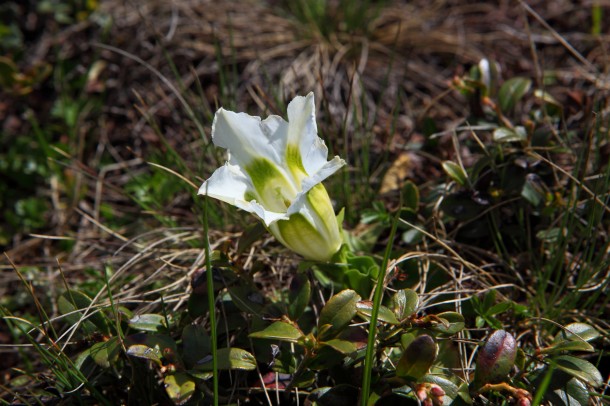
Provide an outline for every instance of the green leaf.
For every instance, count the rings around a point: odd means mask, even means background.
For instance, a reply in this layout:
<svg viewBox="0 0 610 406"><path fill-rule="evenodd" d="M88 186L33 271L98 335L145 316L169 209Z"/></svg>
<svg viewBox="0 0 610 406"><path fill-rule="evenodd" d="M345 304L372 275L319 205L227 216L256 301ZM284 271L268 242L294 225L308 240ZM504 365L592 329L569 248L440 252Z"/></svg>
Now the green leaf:
<svg viewBox="0 0 610 406"><path fill-rule="evenodd" d="M594 352L595 348L590 344L584 341L571 341L567 340L554 343L540 351L543 354L552 354L567 351L573 351Z"/></svg>
<svg viewBox="0 0 610 406"><path fill-rule="evenodd" d="M601 336L600 332L593 327L585 323L577 323L579 322L567 325L564 330L560 331L555 337L554 342L558 342L567 340L574 341L584 341L588 342L593 340Z"/></svg>
<svg viewBox="0 0 610 406"><path fill-rule="evenodd" d="M552 406L588 406L590 399L589 392L585 384L580 380L572 376L561 371L555 370L552 375L549 386L547 388L544 395L544 399L551 402ZM544 375L542 373L539 380L534 381L534 385L538 387L540 382Z"/></svg>
<svg viewBox="0 0 610 406"><path fill-rule="evenodd" d="M441 209L449 216L461 221L465 221L473 219L481 214L481 213L486 207L474 201L471 196L463 193L453 193L444 198L441 204ZM476 224L470 223L470 227L476 226Z"/></svg>
<svg viewBox="0 0 610 406"><path fill-rule="evenodd" d="M567 355L562 355L553 358L553 360L556 364L557 368L581 380L594 387L600 387L603 383L603 379L598 369L591 363L583 359Z"/></svg>
<svg viewBox="0 0 610 406"><path fill-rule="evenodd" d="M304 334L298 328L291 324L286 322L281 321L277 321L267 327L263 330L249 334L249 337L254 338L272 339L277 340L296 343L304 338Z"/></svg>
<svg viewBox="0 0 610 406"><path fill-rule="evenodd" d="M165 376L164 381L165 390L172 401L177 405L181 405L187 402L195 392L196 384L193 377L183 372L178 372L174 374Z"/></svg>
<svg viewBox="0 0 610 406"><path fill-rule="evenodd" d="M403 232L401 236L401 240L405 243L411 245L421 242L424 235L421 231L415 228L408 228L407 230Z"/></svg>
<svg viewBox="0 0 610 406"><path fill-rule="evenodd" d="M415 313L417 309L419 302L419 298L417 294L414 290L410 289L403 289L396 292L392 297L392 308L397 318L401 320L405 319Z"/></svg>
<svg viewBox="0 0 610 406"><path fill-rule="evenodd" d="M94 343L90 350L90 355L96 364L104 368L108 368L117 360L119 356L121 351L121 347L117 337L113 337L108 340L109 341Z"/></svg>
<svg viewBox="0 0 610 406"><path fill-rule="evenodd" d="M166 319L163 315L155 314L143 314L141 315L135 315L129 322L129 327L142 331L157 332L164 332L167 330Z"/></svg>
<svg viewBox="0 0 610 406"><path fill-rule="evenodd" d="M222 348L217 351L218 369L221 370L254 370L256 367L256 361L253 355L247 351L239 348ZM210 355L199 361L195 368L196 370L205 371L212 371L212 357Z"/></svg>
<svg viewBox="0 0 610 406"><path fill-rule="evenodd" d="M437 385L442 388L446 395L441 399L443 400L442 405L449 405L458 395L458 391L459 389L457 385L449 380L441 376L429 374L424 376L420 381L423 382L433 383Z"/></svg>
<svg viewBox="0 0 610 406"><path fill-rule="evenodd" d="M310 369L315 370L321 371L326 370L342 363L345 359L345 355L337 350L331 346L327 345L321 345L308 365Z"/></svg>
<svg viewBox="0 0 610 406"><path fill-rule="evenodd" d="M548 229L538 231L536 234L536 238L541 241L545 243L550 244L559 243L564 236L564 232L563 228L557 227L553 227ZM537 205L540 201L540 195L528 195L523 193L533 193L529 190L526 192L525 186L522 194L528 201L534 205Z"/></svg>
<svg viewBox="0 0 610 406"><path fill-rule="evenodd" d="M325 345L331 347L337 351L343 354L348 355L353 353L357 351L357 344L347 340L339 339L332 339L320 344Z"/></svg>
<svg viewBox="0 0 610 406"><path fill-rule="evenodd" d="M419 209L419 204L420 200L419 191L416 185L411 181L407 181L403 187L402 190L403 203L403 207L410 210L416 214Z"/></svg>
<svg viewBox="0 0 610 406"><path fill-rule="evenodd" d="M385 306L381 305L379 307L377 320L379 321L396 325L396 324L400 324L393 312ZM359 301L357 304L357 310L359 315L366 320L370 321L371 316L373 309L373 301Z"/></svg>
<svg viewBox="0 0 610 406"><path fill-rule="evenodd" d="M444 334L451 335L455 334L464 329L465 325L465 320L463 316L459 313L455 312L445 312L435 315L442 321L439 323L435 323L431 328L431 330Z"/></svg>
<svg viewBox="0 0 610 406"><path fill-rule="evenodd" d="M517 102L529 91L532 81L529 79L521 77L517 77L507 80L501 87L498 94L499 103L501 111L506 113L513 109Z"/></svg>
<svg viewBox="0 0 610 406"><path fill-rule="evenodd" d="M545 201L546 193L548 191L543 181L537 174L531 173L526 176L526 180L523 185L521 192L521 196L527 200L531 204L536 207ZM552 233L545 236L543 234L537 235L538 238L542 237L546 239L555 238Z"/></svg>
<svg viewBox="0 0 610 406"><path fill-rule="evenodd" d="M133 356L139 358L146 359L154 362L158 367L162 367L162 356L160 351L158 348L154 348L141 344L135 344L128 347L127 351L127 355Z"/></svg>
<svg viewBox="0 0 610 406"><path fill-rule="evenodd" d="M480 75L480 80L484 87L482 90L482 96L493 97L497 91L497 86L500 75L498 63L492 60L486 59L488 58L484 58L479 61L478 67Z"/></svg>
<svg viewBox="0 0 610 406"><path fill-rule="evenodd" d="M485 314L489 316L493 316L504 312L512 308L513 306L513 302L511 301L507 301L499 303L498 303L489 308L485 313Z"/></svg>
<svg viewBox="0 0 610 406"><path fill-rule="evenodd" d="M500 127L494 130L493 135L493 140L499 143L518 142L522 142L527 140L527 133L524 127L520 126L516 126L515 128Z"/></svg>
<svg viewBox="0 0 610 406"><path fill-rule="evenodd" d="M472 405L474 403L470 395L469 387L467 383L464 383L459 387L458 392L458 398L450 405L456 405L460 406L464 404L468 405Z"/></svg>
<svg viewBox="0 0 610 406"><path fill-rule="evenodd" d="M348 270L343 272L345 284L346 286L354 290L363 297L368 297L373 287L372 281L377 279L379 272L379 266L372 257L363 255L358 256L351 254L347 254L347 262L349 266Z"/></svg>
<svg viewBox="0 0 610 406"><path fill-rule="evenodd" d="M186 325L182 332L183 354L182 358L188 367L193 367L200 360L211 351L211 342L208 334L203 325L199 324Z"/></svg>
<svg viewBox="0 0 610 406"><path fill-rule="evenodd" d="M134 347L130 354L128 350L128 354L139 357L154 360L154 358L165 359L170 363L181 364L181 359L177 357L177 346L175 341L170 336L159 334L152 334L138 333L126 337L124 344L129 350L133 346L140 345L145 347ZM150 351L146 351L146 348L154 349L154 353Z"/></svg>
<svg viewBox="0 0 610 406"><path fill-rule="evenodd" d="M234 304L242 311L256 316L260 316L263 310L265 303L265 297L257 288L251 285L246 284L242 285L229 286L228 291Z"/></svg>
<svg viewBox="0 0 610 406"><path fill-rule="evenodd" d="M69 324L75 324L80 323L86 333L91 334L95 332L100 332L105 335L110 335L109 324L107 318L98 310L93 307L87 312L87 318L83 319L83 311L87 309L91 306L92 300L85 293L75 290L69 290L60 295L57 305L60 312L67 317L65 318Z"/></svg>
<svg viewBox="0 0 610 406"><path fill-rule="evenodd" d="M304 312L310 300L311 294L311 284L306 274L299 273L293 277L290 286L288 298L288 315L290 319L295 321L299 319Z"/></svg>
<svg viewBox="0 0 610 406"><path fill-rule="evenodd" d="M325 325L331 326L322 334L319 334L319 339L323 340L335 337L338 334L348 325L357 313L357 303L361 298L354 290L343 290L331 298L321 310L318 323L318 328Z"/></svg>
<svg viewBox="0 0 610 406"><path fill-rule="evenodd" d="M438 353L438 347L433 338L428 335L421 335L413 340L404 351L396 367L396 375L410 381L416 381L426 375L435 360Z"/></svg>
<svg viewBox="0 0 610 406"><path fill-rule="evenodd" d="M468 183L468 177L466 173L463 168L459 165L451 161L443 161L442 166L447 175L453 180L457 183L462 186L466 186Z"/></svg>
<svg viewBox="0 0 610 406"><path fill-rule="evenodd" d="M251 247L253 243L261 240L262 236L266 233L266 229L262 222L254 222L243 231L238 241L237 254L241 254Z"/></svg>

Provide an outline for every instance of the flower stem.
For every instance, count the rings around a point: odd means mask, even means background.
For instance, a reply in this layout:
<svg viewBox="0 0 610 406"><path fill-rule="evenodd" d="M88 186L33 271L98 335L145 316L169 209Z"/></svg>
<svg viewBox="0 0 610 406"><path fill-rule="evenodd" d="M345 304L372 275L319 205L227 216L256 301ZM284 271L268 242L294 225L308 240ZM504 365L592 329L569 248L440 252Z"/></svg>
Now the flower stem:
<svg viewBox="0 0 610 406"><path fill-rule="evenodd" d="M384 281L386 273L393 242L396 232L400 210L398 210L393 220L391 231L384 255L383 261L377 279L374 294L372 311L370 320L368 340L364 364L361 397L361 406L367 406L370 392L371 376L375 352L375 342L377 330L377 320L384 289Z"/></svg>
<svg viewBox="0 0 610 406"><path fill-rule="evenodd" d="M213 401L215 406L218 406L219 392L218 366L217 351L217 337L215 311L215 299L213 274L211 262L211 256L209 240L208 213L208 197L205 195L204 202L204 238L205 260L207 283L207 289L209 312L211 331L211 346L212 362L213 384Z"/></svg>

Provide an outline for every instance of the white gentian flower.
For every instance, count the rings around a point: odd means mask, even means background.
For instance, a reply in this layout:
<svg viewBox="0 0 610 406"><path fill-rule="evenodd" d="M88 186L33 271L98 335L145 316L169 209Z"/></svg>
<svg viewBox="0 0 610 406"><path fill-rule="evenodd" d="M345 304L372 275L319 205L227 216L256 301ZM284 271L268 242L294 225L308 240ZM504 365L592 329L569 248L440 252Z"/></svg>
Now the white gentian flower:
<svg viewBox="0 0 610 406"><path fill-rule="evenodd" d="M321 182L344 165L345 161L337 156L327 162L328 151L322 139L318 138L315 117L314 94L310 93L306 97L298 96L288 104L288 122L275 114L263 120L259 117L220 109L216 112L212 128L212 138L215 145L228 150L228 161L214 172L210 178L200 187L198 194L212 197L231 204L256 215L262 220L269 231L284 245L307 259L322 261L328 261L338 250L342 242L341 230L337 220L328 194Z"/></svg>

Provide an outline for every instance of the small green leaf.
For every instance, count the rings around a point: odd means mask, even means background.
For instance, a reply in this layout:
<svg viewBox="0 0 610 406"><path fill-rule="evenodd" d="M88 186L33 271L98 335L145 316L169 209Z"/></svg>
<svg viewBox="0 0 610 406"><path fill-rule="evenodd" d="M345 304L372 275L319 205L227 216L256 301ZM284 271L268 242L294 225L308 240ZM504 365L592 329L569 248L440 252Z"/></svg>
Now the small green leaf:
<svg viewBox="0 0 610 406"><path fill-rule="evenodd" d="M83 319L83 312L91 306L92 299L82 292L75 290L69 290L60 295L57 305L60 312L65 315L66 320L71 324L81 323L81 325L87 334L91 334L95 332L100 332L106 335L110 334L109 324L107 318L97 309L93 307L87 311L87 318Z"/></svg>
<svg viewBox="0 0 610 406"><path fill-rule="evenodd" d="M348 355L353 353L357 351L357 345L353 342L341 339L332 339L320 344L325 345L331 347L337 351L343 354Z"/></svg>
<svg viewBox="0 0 610 406"><path fill-rule="evenodd" d="M567 355L562 355L553 358L553 360L556 364L557 368L581 380L594 387L600 387L603 383L603 379L598 369L591 363L583 359Z"/></svg>
<svg viewBox="0 0 610 406"><path fill-rule="evenodd" d="M513 302L511 301L507 301L499 303L498 303L489 308L485 313L485 314L489 316L493 316L504 312L512 308L513 306Z"/></svg>
<svg viewBox="0 0 610 406"><path fill-rule="evenodd" d="M166 319L163 315L155 314L143 314L141 315L135 315L129 322L129 327L142 331L157 332L164 332L167 330Z"/></svg>
<svg viewBox="0 0 610 406"><path fill-rule="evenodd" d="M435 360L438 353L438 347L433 338L428 335L421 335L413 340L404 351L396 367L396 375L410 381L416 381L426 375Z"/></svg>
<svg viewBox="0 0 610 406"><path fill-rule="evenodd" d="M442 405L449 405L458 395L458 391L459 389L457 385L449 380L441 376L429 374L423 377L420 381L423 382L433 383L437 385L442 388L446 395L442 398L443 402Z"/></svg>
<svg viewBox="0 0 610 406"><path fill-rule="evenodd" d="M577 323L579 322L567 325L564 330L560 331L555 337L554 342L558 342L567 340L574 341L584 341L589 342L601 336L600 332L593 327L585 323Z"/></svg>
<svg viewBox="0 0 610 406"><path fill-rule="evenodd" d="M513 109L516 104L530 89L532 82L530 79L519 77L508 79L501 87L498 94L499 105L502 111L506 113Z"/></svg>
<svg viewBox="0 0 610 406"><path fill-rule="evenodd" d="M176 354L177 350L177 346L175 341L170 336L161 334L153 334L137 333L125 337L125 344L128 348L134 345L139 344L143 345L147 347L159 349L163 353L165 353L169 355Z"/></svg>
<svg viewBox="0 0 610 406"><path fill-rule="evenodd" d="M441 203L441 209L449 216L461 221L467 221L478 217L485 208L486 207L474 201L468 194L462 193L454 193L446 196ZM469 227L477 226L476 224L470 223Z"/></svg>
<svg viewBox="0 0 610 406"><path fill-rule="evenodd" d="M590 399L589 392L585 384L580 380L562 371L557 370L553 371L550 383L544 394L544 399L550 402L554 406L588 406ZM543 373L533 384L538 387L542 378L545 377Z"/></svg>
<svg viewBox="0 0 610 406"><path fill-rule="evenodd" d="M550 104L560 109L562 108L562 106L560 102L549 93L545 91L538 89L537 88L534 92L534 96L539 99L543 101L547 104Z"/></svg>
<svg viewBox="0 0 610 406"><path fill-rule="evenodd" d="M461 405L465 404L467 405L471 405L474 403L470 395L469 387L467 383L464 383L459 387L458 392L458 397L460 397L453 402L452 401L452 405L456 405L454 404Z"/></svg>
<svg viewBox="0 0 610 406"><path fill-rule="evenodd" d="M183 353L182 351L184 361L188 367L193 367L201 359L211 351L211 343L210 338L205 328L200 324L193 324L185 326L182 333Z"/></svg>
<svg viewBox="0 0 610 406"><path fill-rule="evenodd" d="M334 366L342 363L345 359L345 355L337 350L331 346L327 345L321 345L308 365L310 369L319 371L326 370Z"/></svg>
<svg viewBox="0 0 610 406"><path fill-rule="evenodd" d="M442 166L447 175L453 180L457 183L462 186L466 186L468 183L468 177L466 173L463 168L459 165L451 161L443 161Z"/></svg>
<svg viewBox="0 0 610 406"><path fill-rule="evenodd" d="M377 320L383 322L396 325L396 324L400 324L393 312L385 306L381 305L379 307ZM371 316L373 309L373 301L361 301L357 303L357 310L359 315L366 320L370 321Z"/></svg>
<svg viewBox="0 0 610 406"><path fill-rule="evenodd" d="M256 287L246 284L241 285L236 285L228 287L228 291L234 304L241 310L246 313L258 316L262 313L265 303L265 297Z"/></svg>
<svg viewBox="0 0 610 406"><path fill-rule="evenodd" d="M277 340L296 343L304 338L304 334L298 328L291 324L286 322L281 321L277 321L267 327L263 330L249 334L249 337L254 338L272 339Z"/></svg>
<svg viewBox="0 0 610 406"><path fill-rule="evenodd" d="M165 376L164 381L165 390L172 401L177 405L181 405L187 402L195 392L196 384L193 377L183 372L178 372L174 374Z"/></svg>
<svg viewBox="0 0 610 406"><path fill-rule="evenodd" d="M526 176L526 180L523 185L521 192L521 196L527 200L531 204L536 207L545 201L546 193L547 192L546 187L543 182L538 175L531 173ZM548 240L551 238L550 242L554 242L552 239L556 238L558 235L553 235L554 231L550 233L545 235L544 233L537 235L538 238L544 238ZM559 230L558 228L555 229Z"/></svg>
<svg viewBox="0 0 610 406"><path fill-rule="evenodd" d="M494 97L497 90L498 81L500 76L499 67L498 63L492 60L486 59L488 58L484 58L479 61L478 67L480 75L480 80L484 87L482 90L482 95L489 97Z"/></svg>
<svg viewBox="0 0 610 406"><path fill-rule="evenodd" d="M414 213L417 213L419 209L419 204L420 200L419 191L416 185L411 181L407 181L402 189L403 205L404 208L408 209Z"/></svg>
<svg viewBox="0 0 610 406"><path fill-rule="evenodd" d="M104 368L109 368L118 358L120 354L121 347L117 337L113 337L108 340L109 341L94 343L90 350L90 355L96 364Z"/></svg>
<svg viewBox="0 0 610 406"><path fill-rule="evenodd" d="M563 229L559 227L554 227L547 229L538 231L536 234L536 238L541 241L545 243L550 244L558 243L564 235ZM532 199L528 198L528 201L533 204L534 204L536 198Z"/></svg>
<svg viewBox="0 0 610 406"><path fill-rule="evenodd" d="M415 228L408 228L407 230L403 232L401 236L401 240L405 243L411 245L421 242L424 235L421 231Z"/></svg>
<svg viewBox="0 0 610 406"><path fill-rule="evenodd" d="M163 366L162 365L162 356L160 351L158 348L154 348L141 344L135 344L128 347L127 351L127 355L152 361L159 367Z"/></svg>
<svg viewBox="0 0 610 406"><path fill-rule="evenodd" d="M331 325L323 334L319 334L319 339L322 340L333 338L343 330L351 321L357 313L357 303L361 298L354 290L343 290L331 298L322 309L319 317L318 326Z"/></svg>
<svg viewBox="0 0 610 406"><path fill-rule="evenodd" d="M465 325L465 320L463 316L459 313L455 312L445 312L435 315L442 321L439 323L435 323L431 328L431 330L444 334L451 335L455 334L464 329Z"/></svg>
<svg viewBox="0 0 610 406"><path fill-rule="evenodd" d="M392 307L395 314L398 319L402 320L412 315L416 312L419 302L419 298L416 292L411 289L403 289L398 291L393 295L392 300Z"/></svg>
<svg viewBox="0 0 610 406"><path fill-rule="evenodd" d="M290 319L295 321L299 319L304 312L310 300L311 294L311 284L306 274L300 273L293 277L290 286L288 298L288 315Z"/></svg>
<svg viewBox="0 0 610 406"><path fill-rule="evenodd" d="M499 143L518 142L522 142L527 140L527 133L524 127L520 126L516 126L515 128L500 127L494 130L493 135L493 140Z"/></svg>
<svg viewBox="0 0 610 406"><path fill-rule="evenodd" d="M567 351L573 351L594 352L595 348L590 344L584 341L571 341L567 340L554 343L540 351L543 354L552 354Z"/></svg>
<svg viewBox="0 0 610 406"><path fill-rule="evenodd" d="M254 370L256 367L256 361L253 355L247 351L239 348L222 348L217 350L218 370ZM212 371L212 356L208 355L198 362L194 369L201 371Z"/></svg>

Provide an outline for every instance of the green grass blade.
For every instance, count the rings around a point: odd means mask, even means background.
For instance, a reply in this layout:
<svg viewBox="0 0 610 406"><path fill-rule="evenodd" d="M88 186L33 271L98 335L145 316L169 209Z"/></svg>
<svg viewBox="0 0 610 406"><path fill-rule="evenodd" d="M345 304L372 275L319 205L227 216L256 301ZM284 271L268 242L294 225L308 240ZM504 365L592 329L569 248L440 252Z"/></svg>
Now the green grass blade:
<svg viewBox="0 0 610 406"><path fill-rule="evenodd" d="M383 294L384 288L384 279L393 243L397 228L400 210L398 210L393 220L391 231L378 277L374 293L372 313L371 314L368 339L363 371L361 398L361 402L362 406L367 405L370 392L371 378L375 352L376 324ZM402 207L402 200L399 206Z"/></svg>
<svg viewBox="0 0 610 406"><path fill-rule="evenodd" d="M206 267L207 287L208 300L211 334L212 371L213 373L213 383L214 405L218 405L219 382L217 352L217 330L215 312L215 305L214 284L212 272L210 245L209 242L208 211L208 197L204 195L204 217L203 221L204 231L204 243Z"/></svg>

